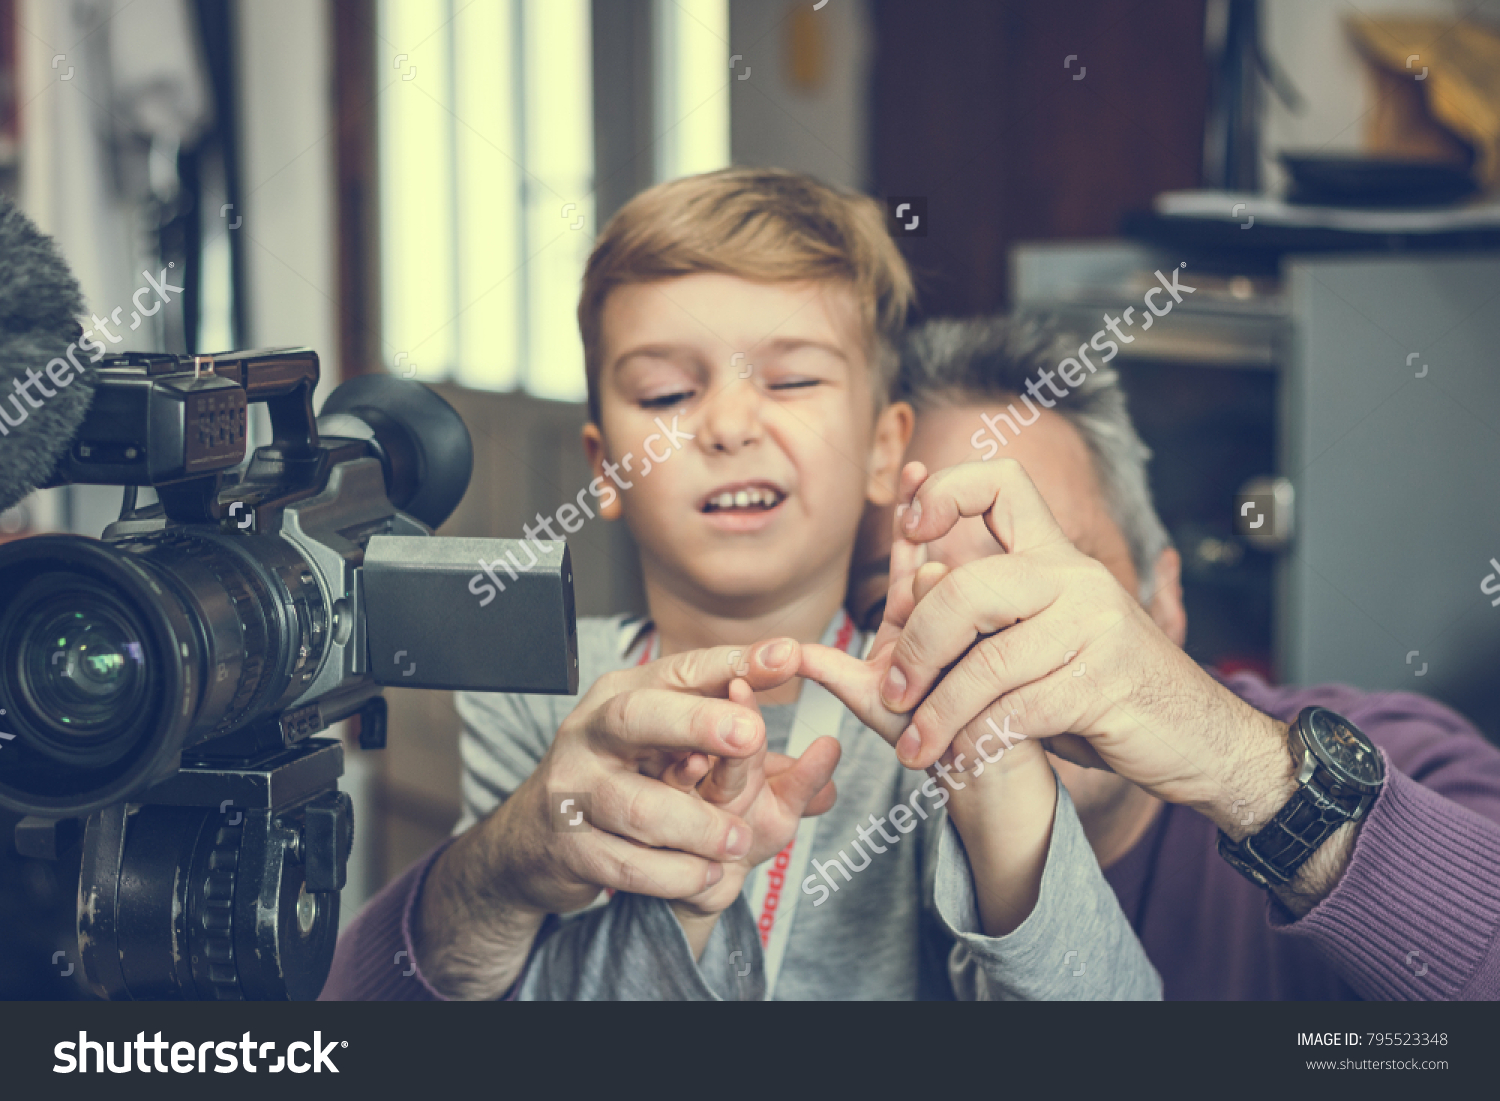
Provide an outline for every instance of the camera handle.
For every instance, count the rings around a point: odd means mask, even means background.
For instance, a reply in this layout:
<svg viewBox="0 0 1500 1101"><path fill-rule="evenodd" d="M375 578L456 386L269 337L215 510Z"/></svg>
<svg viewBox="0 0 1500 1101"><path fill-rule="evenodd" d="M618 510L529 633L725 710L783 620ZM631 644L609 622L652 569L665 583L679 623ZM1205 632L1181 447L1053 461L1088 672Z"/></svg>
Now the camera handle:
<svg viewBox="0 0 1500 1101"><path fill-rule="evenodd" d="M270 416L273 438L271 447L289 461L309 458L316 452L319 439L312 403L320 371L318 356L311 348L251 350L212 357L212 373L233 380L244 388L248 403L266 402Z"/></svg>
<svg viewBox="0 0 1500 1101"><path fill-rule="evenodd" d="M272 479L283 492L295 492L315 485L325 458L319 447L319 434L312 404L320 372L318 356L310 347L245 351L195 358L195 377L217 376L234 382L244 389L247 403L265 402L271 420L272 441L257 450L252 466L262 480ZM166 517L181 523L221 521L219 496L224 481L221 471L156 487Z"/></svg>

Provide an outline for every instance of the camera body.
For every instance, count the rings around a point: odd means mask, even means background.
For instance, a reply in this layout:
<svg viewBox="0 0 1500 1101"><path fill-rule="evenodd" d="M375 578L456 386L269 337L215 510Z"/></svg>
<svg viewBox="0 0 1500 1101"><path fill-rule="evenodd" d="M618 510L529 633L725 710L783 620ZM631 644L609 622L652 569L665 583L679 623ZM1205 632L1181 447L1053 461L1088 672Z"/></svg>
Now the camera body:
<svg viewBox="0 0 1500 1101"><path fill-rule="evenodd" d="M341 743L314 735L343 718L358 715L363 748L385 744L383 685L575 693L577 658L570 561L564 544L524 544L534 565L513 579L507 599L482 608L467 588L476 563L524 545L519 541L433 538L467 487L473 451L461 418L439 397L419 384L382 375L357 378L336 389L315 421L310 407L319 361L308 348L194 357L130 354L103 360L93 403L51 482L125 485L126 506L99 540L67 535L38 536L0 547L0 805L26 813L16 841L28 855L54 855L66 841L68 821L85 816L78 930L86 975L108 997L315 998L330 964L353 826L349 799L335 787L343 766ZM249 403L269 406L273 440L245 461ZM136 486L157 491L156 505L135 509Z"/></svg>

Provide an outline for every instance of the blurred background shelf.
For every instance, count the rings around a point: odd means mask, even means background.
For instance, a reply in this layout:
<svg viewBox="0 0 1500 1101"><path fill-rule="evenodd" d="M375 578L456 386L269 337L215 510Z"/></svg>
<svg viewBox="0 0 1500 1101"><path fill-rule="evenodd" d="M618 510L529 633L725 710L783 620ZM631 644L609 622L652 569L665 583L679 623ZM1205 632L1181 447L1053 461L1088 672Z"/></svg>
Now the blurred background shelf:
<svg viewBox="0 0 1500 1101"><path fill-rule="evenodd" d="M1183 556L1190 653L1206 664L1259 670L1284 683L1342 682L1369 689L1419 691L1444 700L1500 738L1500 705L1493 662L1500 651L1500 613L1479 590L1500 547L1500 513L1484 490L1500 457L1500 307L1500 251L1402 252L1349 255L1281 251L1275 279L1190 275L1200 266L1191 260L1182 281L1208 290L1236 286L1243 296L1188 297L1115 357L1141 434L1155 454L1150 473L1158 507ZM1182 256L1127 242L1020 246L1011 257L1016 308L1058 318L1084 340L1125 307L1140 304L1144 276L1176 266ZM1237 495L1248 478L1284 476L1295 490L1295 527L1290 546L1277 553L1256 550L1236 530ZM1234 270L1221 252L1216 265Z"/></svg>

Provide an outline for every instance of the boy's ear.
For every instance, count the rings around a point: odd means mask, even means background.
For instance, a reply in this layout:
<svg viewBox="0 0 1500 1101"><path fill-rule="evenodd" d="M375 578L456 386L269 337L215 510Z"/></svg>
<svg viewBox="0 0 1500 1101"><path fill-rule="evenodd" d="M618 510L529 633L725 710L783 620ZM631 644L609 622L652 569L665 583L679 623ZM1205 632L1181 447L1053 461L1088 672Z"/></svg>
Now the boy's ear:
<svg viewBox="0 0 1500 1101"><path fill-rule="evenodd" d="M589 421L582 430L582 441L587 459L596 478L607 478L603 465L607 457L607 452L601 431L595 423ZM601 500L597 510L601 517L609 521L617 520L622 514L621 498L618 493L614 493L606 506Z"/></svg>
<svg viewBox="0 0 1500 1101"><path fill-rule="evenodd" d="M898 494L897 481L903 458L914 428L915 415L911 406L904 402L893 402L878 415L872 442L866 500L881 507L894 503Z"/></svg>

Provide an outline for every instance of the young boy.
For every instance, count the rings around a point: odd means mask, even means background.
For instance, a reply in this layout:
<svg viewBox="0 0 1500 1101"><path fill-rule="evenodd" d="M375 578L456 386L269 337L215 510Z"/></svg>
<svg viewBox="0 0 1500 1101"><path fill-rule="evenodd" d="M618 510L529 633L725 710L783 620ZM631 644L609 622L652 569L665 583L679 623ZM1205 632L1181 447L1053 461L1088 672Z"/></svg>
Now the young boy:
<svg viewBox="0 0 1500 1101"><path fill-rule="evenodd" d="M630 201L603 231L589 262L579 309L591 410L583 441L597 476L588 488L603 519L624 518L639 544L651 618L581 620L579 698L462 694L465 815L452 839L376 898L343 937L326 997L697 998L1158 998L1160 985L1099 871L1071 806L1037 745L1007 723L1001 751L981 762L941 761L932 776L904 768L893 749L901 720L867 713L877 735L818 685L796 679L805 645L819 642L861 655L867 643L842 610L854 540L866 502L889 503L911 424L910 408L885 400L912 283L876 204L787 172L737 168L662 184ZM874 653L886 650L912 595L909 569L897 579L892 622Z"/></svg>

